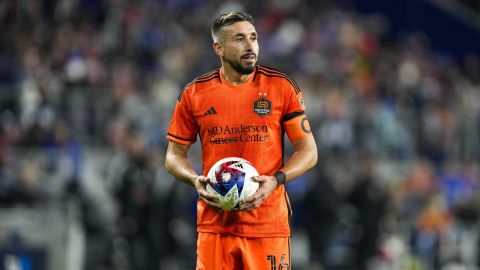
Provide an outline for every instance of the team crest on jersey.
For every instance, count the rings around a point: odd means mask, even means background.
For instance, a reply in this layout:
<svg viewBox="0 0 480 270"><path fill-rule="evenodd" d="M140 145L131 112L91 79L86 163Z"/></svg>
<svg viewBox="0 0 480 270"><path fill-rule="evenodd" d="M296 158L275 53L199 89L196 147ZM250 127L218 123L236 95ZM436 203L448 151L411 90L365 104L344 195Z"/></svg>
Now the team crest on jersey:
<svg viewBox="0 0 480 270"><path fill-rule="evenodd" d="M260 116L263 117L271 113L272 109L272 103L271 101L267 99L262 97L254 102L253 107L254 112Z"/></svg>

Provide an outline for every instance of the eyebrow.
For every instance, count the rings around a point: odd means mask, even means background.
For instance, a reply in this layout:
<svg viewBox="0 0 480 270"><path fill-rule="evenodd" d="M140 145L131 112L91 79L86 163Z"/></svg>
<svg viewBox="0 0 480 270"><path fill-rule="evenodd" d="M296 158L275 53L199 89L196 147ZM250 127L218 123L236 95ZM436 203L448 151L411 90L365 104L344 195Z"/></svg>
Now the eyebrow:
<svg viewBox="0 0 480 270"><path fill-rule="evenodd" d="M235 37L238 36L243 36L248 35L246 36L251 35L258 36L258 33L256 32L245 33L243 32L237 32L239 33L235 33L231 36Z"/></svg>

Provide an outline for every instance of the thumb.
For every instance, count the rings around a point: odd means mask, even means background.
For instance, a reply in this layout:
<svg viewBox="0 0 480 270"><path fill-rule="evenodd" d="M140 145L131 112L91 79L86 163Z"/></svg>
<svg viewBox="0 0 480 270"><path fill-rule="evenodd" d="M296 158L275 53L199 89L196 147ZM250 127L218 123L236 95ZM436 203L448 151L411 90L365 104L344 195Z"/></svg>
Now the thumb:
<svg viewBox="0 0 480 270"><path fill-rule="evenodd" d="M255 176L251 178L256 182L261 183L266 181L266 177L262 175L258 176Z"/></svg>

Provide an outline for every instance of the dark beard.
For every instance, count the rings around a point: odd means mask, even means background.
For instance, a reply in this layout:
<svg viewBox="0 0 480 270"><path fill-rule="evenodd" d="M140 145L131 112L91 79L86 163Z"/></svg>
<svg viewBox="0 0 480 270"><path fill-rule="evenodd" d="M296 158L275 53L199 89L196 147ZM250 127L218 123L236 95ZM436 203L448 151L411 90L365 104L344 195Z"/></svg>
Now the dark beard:
<svg viewBox="0 0 480 270"><path fill-rule="evenodd" d="M255 64L248 66L242 66L240 62L238 61L232 60L234 61L226 60L239 74L244 75L252 74L255 68L256 64Z"/></svg>

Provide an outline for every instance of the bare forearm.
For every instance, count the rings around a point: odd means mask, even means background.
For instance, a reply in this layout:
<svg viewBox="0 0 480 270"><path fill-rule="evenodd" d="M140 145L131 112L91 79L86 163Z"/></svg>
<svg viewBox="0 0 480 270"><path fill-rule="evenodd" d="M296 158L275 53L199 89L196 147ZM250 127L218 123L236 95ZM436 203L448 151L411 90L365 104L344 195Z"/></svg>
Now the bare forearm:
<svg viewBox="0 0 480 270"><path fill-rule="evenodd" d="M194 179L198 176L189 163L185 160L180 159L176 158L170 158L170 159L167 157L165 165L166 168L169 173L178 179L188 184L193 185L193 179Z"/></svg>
<svg viewBox="0 0 480 270"><path fill-rule="evenodd" d="M240 211L249 211L259 207L264 200L280 185L301 175L316 164L317 160L317 150L315 142L312 136L308 136L294 143L295 152L288 160L285 165L281 170L285 175L280 173L281 176L268 176L264 175L256 177L256 181L260 183L260 186L256 193L248 198L241 207Z"/></svg>
<svg viewBox="0 0 480 270"><path fill-rule="evenodd" d="M293 179L302 175L311 168L316 165L318 157L316 145L313 138L308 138L294 146L296 150L294 153L287 161L284 167L280 168L286 175L286 180L287 182Z"/></svg>
<svg viewBox="0 0 480 270"><path fill-rule="evenodd" d="M184 182L193 186L197 192L200 198L209 206L219 211L223 208L218 204L218 199L216 195L211 194L207 192L206 187L207 182L208 184L208 178L202 175L200 176L196 173L187 159L187 153L190 146L188 145L184 145L170 141L167 149L165 162L165 166L167 171L178 179Z"/></svg>
<svg viewBox="0 0 480 270"><path fill-rule="evenodd" d="M165 162L165 167L168 172L175 177L183 182L188 184L193 185L195 180L198 175L194 170L190 163L189 163L187 159L187 155L188 147L170 143L168 147Z"/></svg>

